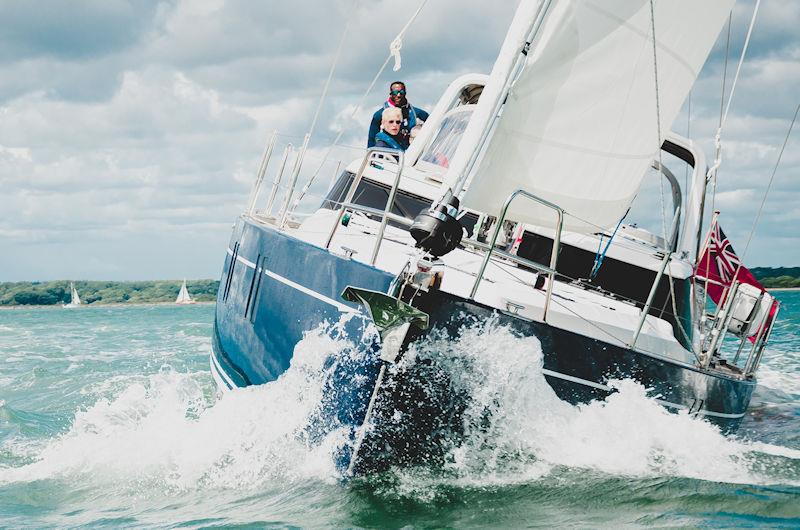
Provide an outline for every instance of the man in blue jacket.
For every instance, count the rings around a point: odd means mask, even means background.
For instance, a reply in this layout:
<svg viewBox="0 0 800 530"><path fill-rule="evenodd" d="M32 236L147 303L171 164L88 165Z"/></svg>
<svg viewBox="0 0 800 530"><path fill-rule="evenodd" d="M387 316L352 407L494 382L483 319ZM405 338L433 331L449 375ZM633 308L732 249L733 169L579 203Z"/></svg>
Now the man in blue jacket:
<svg viewBox="0 0 800 530"><path fill-rule="evenodd" d="M404 144L408 145L410 132L413 127L427 121L429 116L428 112L412 106L408 101L406 97L406 86L404 82L400 81L396 81L390 84L389 97L382 107L375 112L372 119L369 131L367 147L373 147L375 144L375 137L380 131L383 110L389 107L397 107L402 111L403 121L398 135L402 140Z"/></svg>

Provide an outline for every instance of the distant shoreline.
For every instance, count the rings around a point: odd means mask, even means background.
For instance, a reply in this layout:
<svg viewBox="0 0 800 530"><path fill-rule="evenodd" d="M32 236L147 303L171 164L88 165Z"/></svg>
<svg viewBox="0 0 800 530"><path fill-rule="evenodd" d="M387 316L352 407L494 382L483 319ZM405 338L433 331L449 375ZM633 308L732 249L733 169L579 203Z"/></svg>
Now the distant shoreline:
<svg viewBox="0 0 800 530"><path fill-rule="evenodd" d="M160 305L170 305L182 307L187 306L202 306L215 304L215 301L197 301L191 304L177 304L173 302L164 301L154 302L112 302L104 303L100 302L88 303L69 309L76 310L80 310L84 308L95 307L117 307L121 306L130 307L135 307ZM26 304L18 304L16 305L4 305L0 306L0 310L37 309L57 308L64 309L61 304L48 304L44 305Z"/></svg>
<svg viewBox="0 0 800 530"><path fill-rule="evenodd" d="M183 283L182 281L165 280L116 282L112 281L84 280L72 281L59 280L43 282L0 282L0 306L60 306L73 298L72 288L76 290L81 302L93 305L168 303L176 301ZM191 280L186 282L189 295L196 301L216 301L219 290L219 280L205 280Z"/></svg>

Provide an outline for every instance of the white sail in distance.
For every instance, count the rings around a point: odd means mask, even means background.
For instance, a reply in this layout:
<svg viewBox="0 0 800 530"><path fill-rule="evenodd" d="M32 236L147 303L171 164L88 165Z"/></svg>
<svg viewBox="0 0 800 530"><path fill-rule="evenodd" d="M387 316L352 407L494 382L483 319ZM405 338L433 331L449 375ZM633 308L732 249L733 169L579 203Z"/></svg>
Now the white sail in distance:
<svg viewBox="0 0 800 530"><path fill-rule="evenodd" d="M616 225L633 200L653 159L658 157L659 140L666 135L706 59L733 5L733 0L662 0L655 3L660 129L658 124L650 3L646 0L563 0L553 2L533 42L523 68L509 94L484 153L467 186L462 205L497 216L509 194L522 188L566 209L565 228L589 233ZM490 126L491 120L470 125L460 146L445 181L452 189L463 173L468 155L476 146L477 130ZM512 204L508 218L550 227L556 222L553 211L520 198ZM520 46L504 46L498 61L483 94L496 93L506 80L508 53L519 53ZM539 5L539 0L522 0L518 13L525 13L524 4ZM474 114L479 115L481 105L490 106L496 103L482 98ZM520 39L510 31L508 39Z"/></svg>
<svg viewBox="0 0 800 530"><path fill-rule="evenodd" d="M82 302L81 301L77 291L75 287L74 282L70 282L70 302L62 305L63 308L74 308L80 306Z"/></svg>
<svg viewBox="0 0 800 530"><path fill-rule="evenodd" d="M79 296L77 291L74 285L74 283L71 283L71 300L70 304L75 305L79 305L82 303Z"/></svg>
<svg viewBox="0 0 800 530"><path fill-rule="evenodd" d="M195 302L190 296L187 289L186 280L184 279L178 295L175 301L176 304L190 304Z"/></svg>

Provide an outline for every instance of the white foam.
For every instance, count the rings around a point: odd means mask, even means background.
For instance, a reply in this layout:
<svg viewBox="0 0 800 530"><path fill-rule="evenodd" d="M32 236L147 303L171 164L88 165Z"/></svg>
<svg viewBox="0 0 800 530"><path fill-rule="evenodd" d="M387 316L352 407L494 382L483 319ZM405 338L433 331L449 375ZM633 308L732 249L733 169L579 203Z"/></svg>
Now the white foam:
<svg viewBox="0 0 800 530"><path fill-rule="evenodd" d="M542 353L536 338L519 338L509 329L490 321L465 327L458 339L432 338L412 347L399 368L433 355L450 373L456 387L472 397L464 419L468 438L452 448L447 466L432 482L456 485L497 485L539 480L560 466L634 477L679 476L724 482L798 484L797 473L800 452L781 447L726 438L712 425L684 414L672 414L648 397L645 388L631 381L612 382L619 391L604 401L576 407L559 400L542 375ZM336 429L320 443L307 443L301 433L324 396L324 382L331 355L357 357L359 350L342 335L343 322L308 333L296 348L291 368L274 383L234 391L215 401L209 373L179 373L166 367L155 375L113 379L91 391L102 395L93 406L76 414L70 432L37 448L33 464L0 470L0 483L66 478L139 489L144 483L175 489L205 488L257 488L287 481L333 481L337 478L332 455L347 439L342 429ZM424 497L426 480L414 471L398 473L410 491ZM23 439L17 452L29 454Z"/></svg>
<svg viewBox="0 0 800 530"><path fill-rule="evenodd" d="M760 367L757 374L759 385L786 393L795 398L800 398L800 377L797 376L800 372L800 360L798 360L799 355L796 353L773 354L769 358L765 358Z"/></svg>
<svg viewBox="0 0 800 530"><path fill-rule="evenodd" d="M265 482L289 478L311 478L333 480L335 472L332 454L335 448L344 442L344 435L337 430L318 445L308 446L299 434L322 399L325 360L331 355L349 349L345 339L330 337L327 328L310 334L297 346L291 368L274 383L233 391L215 402L208 373L182 374L166 368L154 376L133 378L119 391L120 377L103 388L115 391L113 397L100 399L88 409L77 413L70 431L42 448L35 463L17 468L0 469L0 483L35 480L80 475L89 476L92 482L125 483L138 487L143 483L158 483L171 488L216 487L232 488L255 487Z"/></svg>
<svg viewBox="0 0 800 530"><path fill-rule="evenodd" d="M457 341L440 340L420 345L409 358L437 355L447 357L452 368L451 374L474 400L467 412L468 439L452 450L450 470L458 481L517 481L541 476L556 466L591 469L610 474L641 477L678 476L717 481L744 483L800 483L788 468L783 472L779 466L771 466L767 472L758 462L761 453L798 461L799 451L742 441L723 436L715 426L684 413L674 414L659 405L642 385L630 380L610 382L618 391L605 400L579 406L572 406L558 399L543 377L541 348L536 338L518 338L507 328L489 322L466 327ZM787 467L796 469L797 461Z"/></svg>

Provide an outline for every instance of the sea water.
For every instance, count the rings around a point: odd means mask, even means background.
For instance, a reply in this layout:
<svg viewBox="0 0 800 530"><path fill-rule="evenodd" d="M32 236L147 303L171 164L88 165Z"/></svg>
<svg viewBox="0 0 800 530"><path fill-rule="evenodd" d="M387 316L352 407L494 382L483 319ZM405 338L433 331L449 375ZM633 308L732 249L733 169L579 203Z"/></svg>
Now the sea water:
<svg viewBox="0 0 800 530"><path fill-rule="evenodd" d="M559 401L542 377L540 347L534 338L520 338L492 321L469 326L456 340L421 343L406 354L405 364L433 354L445 359L459 377L454 383L473 398L464 418L468 436L452 447L444 465L395 470L346 482L338 475L331 456L347 438L337 432L311 445L300 434L323 396L326 359L348 349L348 339L324 327L308 333L296 349L292 367L277 382L217 396L208 365L214 306L129 306L0 310L0 527L210 527L219 526L288 527L636 527L800 527L800 292L779 293L783 308L760 372L760 383L747 416L736 437L726 437L705 421L663 410L635 381L613 381L618 391L605 400L578 407Z"/></svg>

